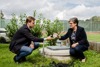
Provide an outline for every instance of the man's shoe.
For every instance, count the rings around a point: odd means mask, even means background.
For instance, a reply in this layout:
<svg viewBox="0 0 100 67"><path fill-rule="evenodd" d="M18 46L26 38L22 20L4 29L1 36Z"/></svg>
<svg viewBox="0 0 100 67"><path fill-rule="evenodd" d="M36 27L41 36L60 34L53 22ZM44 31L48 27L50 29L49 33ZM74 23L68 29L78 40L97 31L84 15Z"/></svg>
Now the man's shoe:
<svg viewBox="0 0 100 67"><path fill-rule="evenodd" d="M21 59L22 62L26 61L26 59L27 58L23 57Z"/></svg>
<svg viewBox="0 0 100 67"><path fill-rule="evenodd" d="M15 55L13 59L15 63L19 64L21 62L18 60L16 60L16 56Z"/></svg>

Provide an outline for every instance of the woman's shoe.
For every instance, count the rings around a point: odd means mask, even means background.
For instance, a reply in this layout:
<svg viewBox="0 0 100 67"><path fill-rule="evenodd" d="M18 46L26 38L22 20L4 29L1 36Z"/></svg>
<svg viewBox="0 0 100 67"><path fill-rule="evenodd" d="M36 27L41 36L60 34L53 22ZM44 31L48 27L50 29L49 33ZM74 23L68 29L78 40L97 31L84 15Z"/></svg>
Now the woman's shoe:
<svg viewBox="0 0 100 67"><path fill-rule="evenodd" d="M81 58L81 62L84 62L82 63L86 62L86 58L82 59Z"/></svg>

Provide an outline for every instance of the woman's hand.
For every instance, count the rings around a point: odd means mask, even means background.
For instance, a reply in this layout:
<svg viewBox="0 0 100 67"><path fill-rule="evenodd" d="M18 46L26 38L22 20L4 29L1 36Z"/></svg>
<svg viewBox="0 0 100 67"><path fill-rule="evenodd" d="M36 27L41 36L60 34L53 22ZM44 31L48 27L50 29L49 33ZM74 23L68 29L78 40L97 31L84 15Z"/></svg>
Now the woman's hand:
<svg viewBox="0 0 100 67"><path fill-rule="evenodd" d="M61 37L56 33L54 33L53 36L53 38L55 38L59 39Z"/></svg>
<svg viewBox="0 0 100 67"><path fill-rule="evenodd" d="M73 43L71 47L74 48L78 45L78 43L74 43L74 45Z"/></svg>

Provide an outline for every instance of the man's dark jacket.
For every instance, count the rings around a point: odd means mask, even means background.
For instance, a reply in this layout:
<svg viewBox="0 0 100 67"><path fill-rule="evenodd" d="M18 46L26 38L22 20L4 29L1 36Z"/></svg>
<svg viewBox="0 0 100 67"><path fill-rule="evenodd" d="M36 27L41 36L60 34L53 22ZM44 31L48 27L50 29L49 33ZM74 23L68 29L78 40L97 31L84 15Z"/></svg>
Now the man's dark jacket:
<svg viewBox="0 0 100 67"><path fill-rule="evenodd" d="M45 40L42 38L38 38L32 35L30 29L26 26L28 25L23 25L15 34L12 39L9 47L10 51L11 51L17 54L21 48L21 47L27 43L27 46L29 46L31 42L31 41L36 42L43 42Z"/></svg>
<svg viewBox="0 0 100 67"><path fill-rule="evenodd" d="M81 45L85 45L87 48L89 45L89 44L87 40L87 36L85 31L83 27L78 26L77 28L76 35L76 42L78 42L80 46ZM73 30L72 28L69 28L67 33L63 36L61 36L60 40L64 40L68 38L69 38L71 46L73 43L71 39L71 37Z"/></svg>

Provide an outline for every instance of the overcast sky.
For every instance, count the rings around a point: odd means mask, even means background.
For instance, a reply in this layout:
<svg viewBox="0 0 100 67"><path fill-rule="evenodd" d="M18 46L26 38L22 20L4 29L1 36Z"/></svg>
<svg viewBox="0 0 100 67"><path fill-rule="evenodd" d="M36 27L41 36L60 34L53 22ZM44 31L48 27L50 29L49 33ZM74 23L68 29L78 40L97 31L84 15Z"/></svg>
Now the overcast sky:
<svg viewBox="0 0 100 67"><path fill-rule="evenodd" d="M57 17L62 20L66 20L72 17L78 17L80 19L84 19L84 20L96 15L99 16L100 16L100 0L0 0L0 10L2 10L4 12L5 16L5 18L10 18L12 13L15 13L18 17L20 13L21 14L26 13L28 16L33 14L33 10L35 10L39 13L42 13L45 18L50 19L55 19Z"/></svg>

